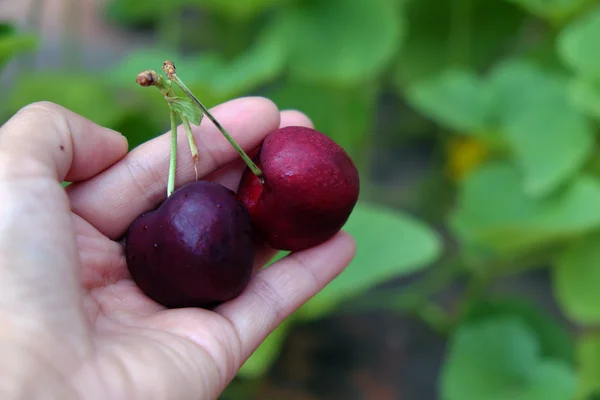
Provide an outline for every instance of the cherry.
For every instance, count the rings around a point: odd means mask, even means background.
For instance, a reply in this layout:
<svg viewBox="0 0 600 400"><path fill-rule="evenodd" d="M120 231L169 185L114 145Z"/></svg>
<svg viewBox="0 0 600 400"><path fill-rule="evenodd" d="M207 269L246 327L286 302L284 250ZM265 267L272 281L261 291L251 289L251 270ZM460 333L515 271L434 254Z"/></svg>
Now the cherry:
<svg viewBox="0 0 600 400"><path fill-rule="evenodd" d="M285 127L270 133L264 140L254 162L179 78L172 61L165 61L163 68L168 80L151 70L139 73L136 80L140 85L157 87L169 104L171 128L171 155L166 199L157 209L144 213L134 220L127 233L125 247L128 269L136 285L151 298L167 307L209 307L236 298L247 286L253 272L255 233L259 234L274 249L297 251L321 244L337 233L345 224L359 198L359 176L355 165L343 149L323 133L304 127ZM198 124L205 115L227 139L247 165L240 182L237 195L220 184L197 180L175 190L175 173L177 161L177 116L183 121L195 167L199 157L190 122ZM178 97L172 87L173 82L186 94L187 99Z"/></svg>
<svg viewBox="0 0 600 400"><path fill-rule="evenodd" d="M185 185L175 191L156 209L142 214L133 221L127 233L125 249L128 268L133 280L144 293L159 303L169 308L186 307L210 307L238 296L246 286L252 276L254 255L253 229L247 210L232 191L216 182L197 181Z"/></svg>
<svg viewBox="0 0 600 400"><path fill-rule="evenodd" d="M262 171L261 178L253 173L249 167L244 170L238 189L238 196L248 209L255 229L268 245L276 249L293 251L297 251L316 246L326 241L338 232L346 222L354 208L359 196L359 175L354 163L343 149L329 137L318 131L305 127L293 126L279 129L269 134L264 140L258 154L253 160Z"/></svg>

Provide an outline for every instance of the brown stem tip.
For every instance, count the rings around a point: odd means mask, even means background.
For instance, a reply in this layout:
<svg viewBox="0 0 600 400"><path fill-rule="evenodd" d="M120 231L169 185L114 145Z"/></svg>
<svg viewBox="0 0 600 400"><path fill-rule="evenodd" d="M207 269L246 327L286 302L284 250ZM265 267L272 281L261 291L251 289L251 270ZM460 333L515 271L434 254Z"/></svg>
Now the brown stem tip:
<svg viewBox="0 0 600 400"><path fill-rule="evenodd" d="M176 72L176 68L173 62L169 60L168 60L163 63L163 70L169 79L172 79Z"/></svg>
<svg viewBox="0 0 600 400"><path fill-rule="evenodd" d="M136 78L136 82L140 85L144 87L152 86L156 84L160 78L156 72L151 70L147 70L142 72L138 74Z"/></svg>

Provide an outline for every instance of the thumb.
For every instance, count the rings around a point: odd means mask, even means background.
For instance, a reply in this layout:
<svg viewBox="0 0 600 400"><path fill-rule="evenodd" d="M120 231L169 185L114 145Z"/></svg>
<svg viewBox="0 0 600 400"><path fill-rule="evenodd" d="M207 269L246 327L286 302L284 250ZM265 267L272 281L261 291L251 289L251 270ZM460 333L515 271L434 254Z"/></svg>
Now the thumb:
<svg viewBox="0 0 600 400"><path fill-rule="evenodd" d="M0 128L0 314L3 326L9 325L7 331L37 337L43 332L42 338L60 336L61 342L83 348L82 334L88 329L80 295L79 262L69 200L59 181L86 179L96 174L124 156L127 151L127 140L118 133L98 126L90 121L55 104L43 102L26 106Z"/></svg>

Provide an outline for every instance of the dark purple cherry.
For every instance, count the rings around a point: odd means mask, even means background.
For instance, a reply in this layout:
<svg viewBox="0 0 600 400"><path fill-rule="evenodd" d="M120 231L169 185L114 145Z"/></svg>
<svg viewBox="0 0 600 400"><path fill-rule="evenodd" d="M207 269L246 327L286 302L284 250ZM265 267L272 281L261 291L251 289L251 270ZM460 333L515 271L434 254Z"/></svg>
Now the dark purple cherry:
<svg viewBox="0 0 600 400"><path fill-rule="evenodd" d="M186 185L173 192L157 209L140 215L130 226L126 239L126 255L128 268L134 281L147 296L169 308L190 307L210 307L237 297L248 284L253 272L254 250L251 221L247 210L232 191L219 184L206 181L198 181Z"/></svg>

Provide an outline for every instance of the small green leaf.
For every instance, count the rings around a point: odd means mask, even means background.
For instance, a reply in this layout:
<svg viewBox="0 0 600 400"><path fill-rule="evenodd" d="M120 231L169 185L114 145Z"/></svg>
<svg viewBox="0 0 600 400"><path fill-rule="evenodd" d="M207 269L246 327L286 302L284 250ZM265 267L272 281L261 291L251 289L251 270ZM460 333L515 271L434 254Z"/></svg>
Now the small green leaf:
<svg viewBox="0 0 600 400"><path fill-rule="evenodd" d="M448 357L443 368L441 379L441 392L443 400L480 400L484 399L505 400L570 400L575 393L576 383L576 376L573 370L564 362L550 358L542 357L534 335L520 319L509 317L495 317L461 326L452 338Z"/></svg>
<svg viewBox="0 0 600 400"><path fill-rule="evenodd" d="M201 110L193 101L188 98L176 97L170 101L172 108L177 112L188 119L191 123L198 126L202 118L203 114Z"/></svg>
<svg viewBox="0 0 600 400"><path fill-rule="evenodd" d="M600 54L597 49L600 48L600 8L596 7L594 11L582 14L579 18L570 23L567 27L562 30L558 39L558 50L564 62L581 74L586 76L600 78Z"/></svg>
<svg viewBox="0 0 600 400"><path fill-rule="evenodd" d="M489 72L487 78L489 89L493 94L493 101L494 121L500 126L526 112L530 104L543 104L545 97L550 95L551 99L547 102L557 102L556 97L562 86L562 77L553 75L531 62L516 58L499 63Z"/></svg>
<svg viewBox="0 0 600 400"><path fill-rule="evenodd" d="M344 229L355 238L357 249L356 256L348 267L321 292L314 297L299 310L300 317L310 319L319 317L332 310L341 302L365 291L390 278L410 274L427 267L440 256L442 248L441 239L437 233L419 221L399 211L359 202Z"/></svg>
<svg viewBox="0 0 600 400"><path fill-rule="evenodd" d="M576 400L597 400L600 395L600 335L596 333L580 337L578 341L577 354L579 377L579 384Z"/></svg>
<svg viewBox="0 0 600 400"><path fill-rule="evenodd" d="M371 80L380 74L389 64L394 56L400 49L405 30L405 22L397 2L389 0L329 0L302 2L286 9L280 20L281 34L290 51L289 69L291 74L297 78L318 83L346 85Z"/></svg>
<svg viewBox="0 0 600 400"><path fill-rule="evenodd" d="M569 98L574 107L592 117L600 120L600 79L596 80L580 77L575 77L571 82L569 88Z"/></svg>
<svg viewBox="0 0 600 400"><path fill-rule="evenodd" d="M406 94L410 102L419 110L429 117L443 125L465 134L475 133L488 127L488 116L491 98L484 82L476 75L468 70L448 69L436 77L420 81L408 88Z"/></svg>
<svg viewBox="0 0 600 400"><path fill-rule="evenodd" d="M591 121L568 101L568 81L565 77L547 72L529 63L520 61L512 61L499 65L490 76L490 85L494 95L493 107L501 130L505 133L518 163L525 174L525 190L532 195L541 196L548 194L577 174L591 155L594 147L594 133Z"/></svg>
<svg viewBox="0 0 600 400"><path fill-rule="evenodd" d="M464 242L486 247L501 253L516 253L531 250L541 246L580 235L600 227L600 181L587 176L581 176L571 181L563 189L543 198L533 197L524 192L522 175L515 166L504 162L490 162L469 175L460 189L457 206L450 216L450 224L455 234Z"/></svg>
<svg viewBox="0 0 600 400"><path fill-rule="evenodd" d="M595 324L600 323L600 289L600 270L598 266L600 262L600 234L594 233L575 242L566 249L558 258L553 269L553 284L556 297L566 314L573 320L583 324Z"/></svg>
<svg viewBox="0 0 600 400"><path fill-rule="evenodd" d="M289 317L272 332L267 337L258 347L244 364L238 372L238 375L245 378L256 378L265 374L270 366L274 363L287 336L295 320L293 315Z"/></svg>
<svg viewBox="0 0 600 400"><path fill-rule="evenodd" d="M545 357L560 359L572 364L574 357L574 347L573 340L564 325L541 307L527 298L507 297L494 297L474 302L467 311L462 323L473 323L493 317L510 317L519 318L535 336L540 346L540 354Z"/></svg>
<svg viewBox="0 0 600 400"><path fill-rule="evenodd" d="M546 195L576 175L592 154L594 147L594 132L591 123L581 114L570 112L566 106L562 112L557 108L536 109L532 106L529 114L523 114L506 125L505 131L511 143L518 161L525 173L525 190L533 195Z"/></svg>

